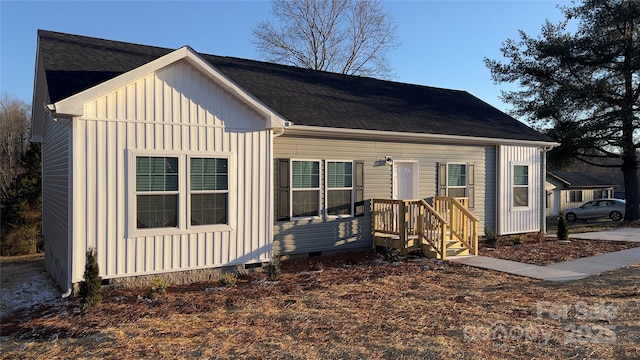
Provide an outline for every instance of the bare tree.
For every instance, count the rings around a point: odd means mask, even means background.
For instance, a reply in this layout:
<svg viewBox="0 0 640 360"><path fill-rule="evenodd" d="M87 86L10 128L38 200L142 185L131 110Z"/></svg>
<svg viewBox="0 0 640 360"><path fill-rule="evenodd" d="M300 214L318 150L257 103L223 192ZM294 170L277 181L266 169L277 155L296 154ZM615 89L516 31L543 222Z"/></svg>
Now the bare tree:
<svg viewBox="0 0 640 360"><path fill-rule="evenodd" d="M16 99L4 92L0 99L0 195L4 195L15 177L21 173L22 169L20 161L27 148L29 139L29 106L23 101Z"/></svg>
<svg viewBox="0 0 640 360"><path fill-rule="evenodd" d="M390 14L384 11L380 2L359 0L273 0L272 11L277 23L266 20L261 22L253 29L254 43L262 57L271 62L345 74L389 78L392 74L386 55L391 50L398 46L396 38L396 25Z"/></svg>

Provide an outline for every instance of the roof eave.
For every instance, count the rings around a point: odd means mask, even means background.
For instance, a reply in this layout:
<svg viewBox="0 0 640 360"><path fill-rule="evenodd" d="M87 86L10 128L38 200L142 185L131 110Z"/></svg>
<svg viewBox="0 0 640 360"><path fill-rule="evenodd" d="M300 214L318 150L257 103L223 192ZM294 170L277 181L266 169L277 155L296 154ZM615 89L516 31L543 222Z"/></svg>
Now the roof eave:
<svg viewBox="0 0 640 360"><path fill-rule="evenodd" d="M462 143L472 145L523 145L549 148L561 145L556 142L529 140L507 139L452 135L417 133L413 133L390 131L336 128L299 125L295 125L288 129L285 134L291 136L315 136L350 139L355 140L409 141L451 144L458 144Z"/></svg>

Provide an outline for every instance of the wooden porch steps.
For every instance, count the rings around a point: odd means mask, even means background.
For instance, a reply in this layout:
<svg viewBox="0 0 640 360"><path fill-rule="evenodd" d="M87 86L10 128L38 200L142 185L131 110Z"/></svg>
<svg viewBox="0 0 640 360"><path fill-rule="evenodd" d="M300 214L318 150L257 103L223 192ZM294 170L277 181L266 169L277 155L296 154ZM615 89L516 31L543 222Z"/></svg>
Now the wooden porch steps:
<svg viewBox="0 0 640 360"><path fill-rule="evenodd" d="M446 260L451 257L459 257L477 254L478 226L478 221L469 211L466 207L466 198L461 203L457 198L445 197L436 197L436 210L423 200L406 200L372 199L373 241L374 248L378 246L397 249L403 255L420 250L428 257Z"/></svg>

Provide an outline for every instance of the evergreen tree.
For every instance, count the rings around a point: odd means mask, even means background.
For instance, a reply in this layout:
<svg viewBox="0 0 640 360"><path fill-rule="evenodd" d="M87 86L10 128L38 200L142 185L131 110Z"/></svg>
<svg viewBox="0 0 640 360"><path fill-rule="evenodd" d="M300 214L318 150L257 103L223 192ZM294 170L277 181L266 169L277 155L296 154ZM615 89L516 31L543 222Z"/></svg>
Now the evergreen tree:
<svg viewBox="0 0 640 360"><path fill-rule="evenodd" d="M91 247L86 254L86 261L84 273L84 280L80 283L79 294L82 300L83 305L85 309L93 306L99 304L102 298L101 287L102 279L99 274L99 268L95 250Z"/></svg>
<svg viewBox="0 0 640 360"><path fill-rule="evenodd" d="M545 23L539 37L533 38L520 31L520 41L508 39L501 48L504 56L509 62L505 64L495 60L485 59L495 82L518 83L522 90L503 92L503 99L514 106L514 115L523 117L540 129L549 129L548 133L560 142L561 146L551 153L550 161L562 162L572 158L594 165L621 169L624 179L626 202L625 220L630 221L640 219L640 190L638 174L638 152L640 141L640 0L585 0L576 2L574 7L562 7L566 20L558 24ZM573 33L567 31L568 25L576 22L577 30ZM616 163L602 161L606 159L614 159Z"/></svg>

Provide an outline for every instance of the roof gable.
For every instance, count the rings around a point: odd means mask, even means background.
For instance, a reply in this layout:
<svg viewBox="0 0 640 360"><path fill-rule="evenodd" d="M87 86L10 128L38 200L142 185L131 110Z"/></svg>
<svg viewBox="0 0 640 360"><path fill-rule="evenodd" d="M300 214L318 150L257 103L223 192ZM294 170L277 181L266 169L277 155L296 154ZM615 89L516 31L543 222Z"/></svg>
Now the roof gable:
<svg viewBox="0 0 640 360"><path fill-rule="evenodd" d="M268 128L283 128L286 121L222 74L205 61L194 51L190 47L185 46L125 73L100 83L86 90L54 103L51 110L55 111L58 115L79 116L84 115L84 104L88 101L125 85L160 69L180 61L185 61L194 67L252 108L270 121Z"/></svg>
<svg viewBox="0 0 640 360"><path fill-rule="evenodd" d="M325 72L236 58L199 54L199 58L258 101L288 121L311 128L344 129L483 138L501 140L530 141L554 145L553 140L464 91L443 89ZM39 49L44 65L51 101L55 102L78 93L171 53L170 49L64 34L40 30Z"/></svg>

